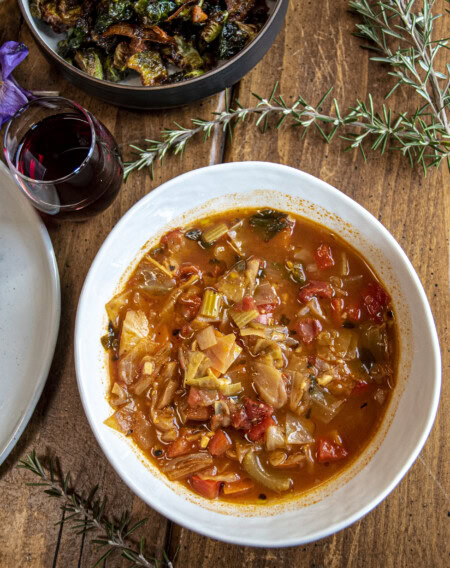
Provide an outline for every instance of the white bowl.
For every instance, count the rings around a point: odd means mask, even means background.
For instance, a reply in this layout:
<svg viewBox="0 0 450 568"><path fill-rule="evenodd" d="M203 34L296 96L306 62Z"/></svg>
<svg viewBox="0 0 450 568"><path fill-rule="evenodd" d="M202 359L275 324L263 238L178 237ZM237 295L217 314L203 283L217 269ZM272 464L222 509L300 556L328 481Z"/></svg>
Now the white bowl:
<svg viewBox="0 0 450 568"><path fill-rule="evenodd" d="M307 174L285 166L262 162L245 162L219 165L196 170L171 180L143 198L117 224L99 251L86 278L78 308L75 337L75 359L79 389L86 414L99 443L110 462L122 478L137 495L162 514L179 524L213 538L242 545L273 547L298 545L325 537L353 523L374 508L398 484L420 452L433 424L439 400L441 369L439 344L430 308L418 277L404 252L385 228L362 207L331 186ZM364 454L342 475L297 500L268 505L243 506L206 500L169 481L142 456L130 440L102 424L112 411L105 398L108 383L104 352L99 340L106 328L105 303L115 294L124 281L123 276L166 231L210 213L233 208L238 206L273 207L297 213L325 225L343 237L367 258L386 286L393 299L400 333L400 358L397 383L382 426Z"/></svg>

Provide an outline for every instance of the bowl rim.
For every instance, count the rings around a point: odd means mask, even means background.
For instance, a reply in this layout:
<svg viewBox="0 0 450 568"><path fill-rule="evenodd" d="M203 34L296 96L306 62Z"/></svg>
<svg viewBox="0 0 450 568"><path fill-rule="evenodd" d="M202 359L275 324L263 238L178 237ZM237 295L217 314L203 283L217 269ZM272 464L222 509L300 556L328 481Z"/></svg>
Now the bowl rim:
<svg viewBox="0 0 450 568"><path fill-rule="evenodd" d="M232 544L266 548L279 548L302 545L322 539L338 532L364 517L389 495L407 473L419 455L429 435L435 419L440 398L442 367L439 341L434 320L428 300L420 280L412 264L399 244L387 229L368 211L357 202L326 182L296 168L276 163L259 161L245 161L211 165L184 173L162 184L147 194L125 213L102 244L89 270L81 291L76 315L74 352L77 383L84 410L94 434L107 459L124 482L136 495L162 515L189 530L194 531L204 536ZM93 418L89 412L86 392L83 388L80 357L82 332L80 322L84 309L84 304L87 300L85 292L96 264L100 262L101 252L114 237L113 233L120 231L132 215L150 201L157 198L163 192L170 191L171 185L200 174L204 170L214 169L219 176L222 171L237 167L246 169L259 168L277 169L281 172L293 172L307 183L314 183L337 197L345 204L355 209L364 217L375 225L404 261L410 277L420 297L426 316L423 326L429 329L432 348L430 359L434 366L434 372L429 374L432 382L433 394L425 425L414 449L389 484L364 506L341 521L335 521L309 538L287 538L267 543L256 535L251 537L230 537L226 534L218 532L199 522L195 526L187 524L181 511L167 508L151 501L151 497L124 471L120 470L109 458L110 451L102 439ZM177 499L184 500L182 496L177 495Z"/></svg>
<svg viewBox="0 0 450 568"><path fill-rule="evenodd" d="M88 74L69 63L54 50L48 46L36 29L34 22L34 17L29 18L25 7L25 3L29 4L29 0L17 0L23 16L34 38L49 56L55 59L69 71L79 76L81 80L86 80L98 86L105 86L119 91L148 92L162 93L171 89L182 88L185 84L194 85L203 81L207 81L214 75L230 67L236 63L258 43L267 32L271 26L285 2L288 4L290 0L277 0L272 12L255 38L251 41L237 54L220 66L212 69L200 76L185 80L173 84L153 86L135 85L127 85L96 78Z"/></svg>

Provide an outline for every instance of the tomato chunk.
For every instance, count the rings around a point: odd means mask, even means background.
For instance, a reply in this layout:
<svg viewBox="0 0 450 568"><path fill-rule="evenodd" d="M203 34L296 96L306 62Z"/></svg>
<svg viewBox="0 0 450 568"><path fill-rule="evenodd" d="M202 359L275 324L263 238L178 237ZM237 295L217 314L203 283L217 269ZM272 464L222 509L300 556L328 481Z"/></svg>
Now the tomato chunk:
<svg viewBox="0 0 450 568"><path fill-rule="evenodd" d="M172 458L179 456L184 455L192 451L192 443L188 442L185 437L180 437L175 441L168 445L167 454L166 452L167 457Z"/></svg>
<svg viewBox="0 0 450 568"><path fill-rule="evenodd" d="M239 406L231 412L231 423L234 428L238 430L249 430L251 427L251 423L249 418L244 407L243 406Z"/></svg>
<svg viewBox="0 0 450 568"><path fill-rule="evenodd" d="M269 325L272 318L272 314L270 313L259 313L261 314L257 317L256 317L254 321L260 323L264 325Z"/></svg>
<svg viewBox="0 0 450 568"><path fill-rule="evenodd" d="M334 461L338 461L348 456L348 452L343 445L337 443L326 438L319 438L318 441L317 458L318 462L322 463L327 462Z"/></svg>
<svg viewBox="0 0 450 568"><path fill-rule="evenodd" d="M209 419L212 411L211 407L203 406L198 406L194 408L187 407L185 411L185 415L187 420L201 421L205 421Z"/></svg>
<svg viewBox="0 0 450 568"><path fill-rule="evenodd" d="M312 343L312 342L322 330L322 326L321 322L317 319L313 318L304 318L295 323L295 329L300 339L307 345Z"/></svg>
<svg viewBox="0 0 450 568"><path fill-rule="evenodd" d="M361 310L360 303L357 301L349 301L351 302L346 302L345 309L347 315L347 319L353 322L359 322L361 318Z"/></svg>
<svg viewBox="0 0 450 568"><path fill-rule="evenodd" d="M193 489L203 496L209 499L214 499L218 497L221 484L221 481L208 480L204 479L199 475L195 475L190 478L190 483Z"/></svg>
<svg viewBox="0 0 450 568"><path fill-rule="evenodd" d="M383 319L383 309L389 302L390 298L382 286L375 282L371 282L362 292L362 300L365 308L370 318L377 322L381 322Z"/></svg>
<svg viewBox="0 0 450 568"><path fill-rule="evenodd" d="M198 406L203 406L202 401L203 403L203 398L199 389L195 387L192 387L189 389L188 404L191 408L195 408Z"/></svg>
<svg viewBox="0 0 450 568"><path fill-rule="evenodd" d="M248 438L252 441L256 441L260 440L263 436L268 427L272 425L276 425L274 420L271 416L267 416L269 417L264 418L261 422L255 425L249 430L248 434Z"/></svg>
<svg viewBox="0 0 450 568"><path fill-rule="evenodd" d="M314 296L322 298L331 298L333 295L333 288L329 282L321 281L317 281L311 280L310 282L301 288L299 294L298 298L302 303L306 303L314 297Z"/></svg>
<svg viewBox="0 0 450 568"><path fill-rule="evenodd" d="M276 309L279 304L274 302L273 303L269 303L263 304L258 305L257 308L261 315L262 314L270 314Z"/></svg>
<svg viewBox="0 0 450 568"><path fill-rule="evenodd" d="M186 339L192 337L194 331L190 325L188 324L184 324L181 329L179 335L180 338L181 336L181 339Z"/></svg>
<svg viewBox="0 0 450 568"><path fill-rule="evenodd" d="M182 230L179 228L169 232L161 238L161 244L164 245L170 246L177 245L181 244L183 241L184 234Z"/></svg>
<svg viewBox="0 0 450 568"><path fill-rule="evenodd" d="M329 245L322 243L315 252L314 255L317 265L320 270L324 270L331 267L335 264L332 254L331 248Z"/></svg>
<svg viewBox="0 0 450 568"><path fill-rule="evenodd" d="M179 268L178 272L178 276L182 279L186 279L190 276L194 274L196 274L201 275L201 271L199 267L195 265L189 263L185 263Z"/></svg>
<svg viewBox="0 0 450 568"><path fill-rule="evenodd" d="M267 417L272 415L273 411L272 407L262 402L257 401L246 397L244 401L245 410L248 417L251 421L260 421Z"/></svg>
<svg viewBox="0 0 450 568"><path fill-rule="evenodd" d="M253 310L258 308L257 307L255 301L252 296L246 296L241 301L234 304L233 309L237 311L249 311Z"/></svg>
<svg viewBox="0 0 450 568"><path fill-rule="evenodd" d="M232 443L228 435L222 430L218 430L215 435L211 439L208 445L208 449L213 456L218 456L224 454L228 449L232 447Z"/></svg>

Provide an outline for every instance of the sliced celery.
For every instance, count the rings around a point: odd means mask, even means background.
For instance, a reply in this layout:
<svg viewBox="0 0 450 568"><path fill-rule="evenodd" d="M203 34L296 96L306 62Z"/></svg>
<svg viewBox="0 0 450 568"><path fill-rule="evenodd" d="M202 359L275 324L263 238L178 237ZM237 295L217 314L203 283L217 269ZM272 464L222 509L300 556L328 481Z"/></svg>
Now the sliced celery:
<svg viewBox="0 0 450 568"><path fill-rule="evenodd" d="M220 224L211 228L206 230L203 234L203 239L206 243L211 244L218 240L219 238L223 236L227 233L229 229L225 223L220 223Z"/></svg>
<svg viewBox="0 0 450 568"><path fill-rule="evenodd" d="M255 319L260 315L258 310L254 309L249 311L242 311L230 310L230 315L235 323L240 329L244 327Z"/></svg>
<svg viewBox="0 0 450 568"><path fill-rule="evenodd" d="M215 291L211 289L206 289L205 291L200 309L199 315L205 317L215 319L219 317L220 310L222 298L220 294Z"/></svg>

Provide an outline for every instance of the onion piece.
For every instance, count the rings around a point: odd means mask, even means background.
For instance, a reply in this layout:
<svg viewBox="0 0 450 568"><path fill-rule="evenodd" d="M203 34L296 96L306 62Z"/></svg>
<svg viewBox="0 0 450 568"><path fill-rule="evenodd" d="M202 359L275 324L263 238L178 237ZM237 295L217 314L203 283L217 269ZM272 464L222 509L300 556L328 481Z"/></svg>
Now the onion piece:
<svg viewBox="0 0 450 568"><path fill-rule="evenodd" d="M141 339L148 336L149 332L149 323L143 311L128 310L123 321L120 339L120 343L119 356L121 357L135 347L139 341Z"/></svg>
<svg viewBox="0 0 450 568"><path fill-rule="evenodd" d="M180 456L171 460L161 468L170 480L178 480L186 477L193 473L205 469L213 464L213 458L207 453L198 452L184 456Z"/></svg>
<svg viewBox="0 0 450 568"><path fill-rule="evenodd" d="M252 295L254 291L256 284L256 280L257 276L260 266L260 258L253 258L247 261L247 267L245 271L245 281L247 293L248 295Z"/></svg>
<svg viewBox="0 0 450 568"><path fill-rule="evenodd" d="M270 463L272 467L278 467L282 465L286 460L287 456L286 452L278 450L277 451L273 451L269 456L269 463Z"/></svg>
<svg viewBox="0 0 450 568"><path fill-rule="evenodd" d="M377 362L382 362L387 358L388 350L388 341L385 324L381 325L370 324L363 327L359 342L359 347L364 348L369 350L375 358Z"/></svg>
<svg viewBox="0 0 450 568"><path fill-rule="evenodd" d="M341 409L344 399L339 399L317 387L315 387L310 394L310 398L313 404L312 413L312 417L318 419L327 425L337 414Z"/></svg>
<svg viewBox="0 0 450 568"><path fill-rule="evenodd" d="M313 298L309 301L307 305L309 306L312 313L316 316L321 318L326 321L327 319L324 315L321 306L317 297L313 296Z"/></svg>
<svg viewBox="0 0 450 568"><path fill-rule="evenodd" d="M267 282L265 282L257 287L254 295L254 299L257 306L269 304L274 305L278 305L280 302L279 298L275 290L271 284Z"/></svg>
<svg viewBox="0 0 450 568"><path fill-rule="evenodd" d="M115 382L111 390L111 393L116 396L110 398L110 404L114 406L119 406L125 404L128 400L128 395L124 388L116 382Z"/></svg>
<svg viewBox="0 0 450 568"><path fill-rule="evenodd" d="M188 279L170 292L166 301L159 311L160 320L161 319L167 316L174 308L176 302L178 298L183 292L187 288L189 288L199 280L200 278L198 274L192 274Z"/></svg>
<svg viewBox="0 0 450 568"><path fill-rule="evenodd" d="M284 448L286 444L285 439L284 433L281 427L277 425L273 425L268 427L265 433L265 442L267 450L270 451L280 448Z"/></svg>
<svg viewBox="0 0 450 568"><path fill-rule="evenodd" d="M164 408L169 405L172 401L178 386L178 381L171 379L165 385L160 398L157 405L157 409L160 410Z"/></svg>
<svg viewBox="0 0 450 568"><path fill-rule="evenodd" d="M301 452L289 455L285 460L280 463L276 465L272 464L272 460L270 464L277 468L284 469L297 469L301 465L303 466L307 460L305 454Z"/></svg>
<svg viewBox="0 0 450 568"><path fill-rule="evenodd" d="M130 351L120 358L118 365L118 373L121 381L128 385L132 383L137 379L142 359L147 355L153 353L157 344L152 341L148 338L142 338Z"/></svg>
<svg viewBox="0 0 450 568"><path fill-rule="evenodd" d="M146 263L142 264L140 268L134 277L138 280L137 289L145 294L152 296L162 296L167 294L175 287L176 283L173 275L151 258L152 264ZM151 259L149 256L147 261Z"/></svg>
<svg viewBox="0 0 450 568"><path fill-rule="evenodd" d="M201 350L205 350L217 344L217 340L213 326L209 325L209 326L203 329L196 334L197 341L199 346Z"/></svg>
<svg viewBox="0 0 450 568"><path fill-rule="evenodd" d="M129 290L113 297L105 306L108 316L109 321L116 327L119 322L119 313L122 308L128 304L131 291Z"/></svg>
<svg viewBox="0 0 450 568"><path fill-rule="evenodd" d="M310 383L311 381L306 371L288 371L291 378L291 389L289 397L289 406L292 411L300 414L306 410L306 406L309 400L309 395L308 397Z"/></svg>
<svg viewBox="0 0 450 568"><path fill-rule="evenodd" d="M185 374L184 379L185 384L190 380L196 377L199 368L201 364L205 358L205 356L202 352L198 351L189 351L186 356L187 362Z"/></svg>
<svg viewBox="0 0 450 568"><path fill-rule="evenodd" d="M226 373L228 369L243 349L237 345L235 339L235 334L231 333L229 334L218 338L216 344L208 349L205 350L205 354L210 358L212 368L216 369L221 373Z"/></svg>
<svg viewBox="0 0 450 568"><path fill-rule="evenodd" d="M235 303L241 301L245 294L245 279L240 266L240 261L226 273L223 277L219 279L216 285L217 290L226 296L230 300ZM245 261L243 261L243 268L245 271Z"/></svg>
<svg viewBox="0 0 450 568"><path fill-rule="evenodd" d="M255 445L253 444L246 443L236 442L236 453L239 463L242 463L245 456L249 451L256 450ZM260 450L263 448L261 447L256 448Z"/></svg>
<svg viewBox="0 0 450 568"><path fill-rule="evenodd" d="M281 372L272 365L265 363L270 359L263 358L254 363L252 377L257 390L261 398L276 409L281 408L287 401L287 396L285 384L283 380Z"/></svg>
<svg viewBox="0 0 450 568"><path fill-rule="evenodd" d="M108 426L118 431L123 433L127 433L133 429L135 421L135 406L133 402L130 403L118 410L104 422Z"/></svg>
<svg viewBox="0 0 450 568"><path fill-rule="evenodd" d="M132 389L135 394L139 396L143 394L152 384L154 381L154 377L151 375L147 374L143 374L136 384L134 385L133 389Z"/></svg>
<svg viewBox="0 0 450 568"><path fill-rule="evenodd" d="M244 337L244 336L253 335L269 339L274 341L281 342L289 342L290 338L288 328L284 326L267 325L256 322L252 322L248 328L240 330L240 335Z"/></svg>
<svg viewBox="0 0 450 568"><path fill-rule="evenodd" d="M289 412L286 415L286 440L287 444L305 444L312 443L314 439L306 427L303 423L301 418Z"/></svg>
<svg viewBox="0 0 450 568"><path fill-rule="evenodd" d="M142 449L147 450L151 447L154 437L150 423L142 412L139 411L135 413L135 420L133 428L133 437L138 444Z"/></svg>
<svg viewBox="0 0 450 568"><path fill-rule="evenodd" d="M357 355L358 337L357 333L350 329L341 329L338 337L335 341L335 351L338 356L346 360L350 360L355 359Z"/></svg>
<svg viewBox="0 0 450 568"><path fill-rule="evenodd" d="M297 260L299 260L306 263L311 262L315 259L314 258L313 255L309 249L303 248L296 248L294 252L293 257Z"/></svg>
<svg viewBox="0 0 450 568"><path fill-rule="evenodd" d="M340 275L343 276L348 276L350 272L349 264L347 255L345 251L344 250L341 254L339 266L340 266Z"/></svg>

